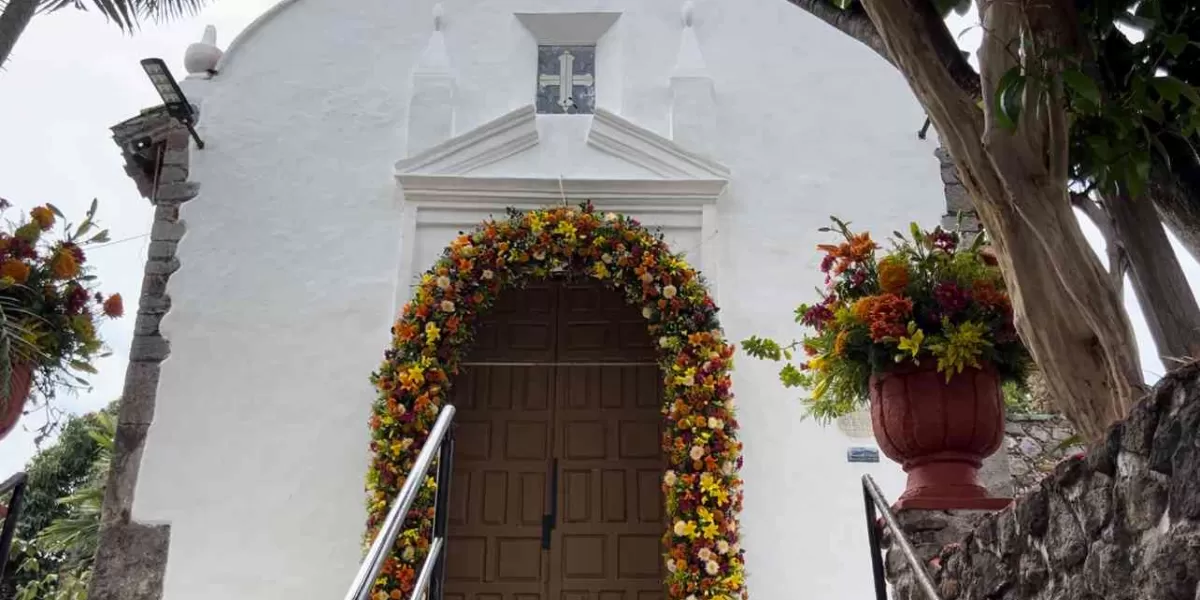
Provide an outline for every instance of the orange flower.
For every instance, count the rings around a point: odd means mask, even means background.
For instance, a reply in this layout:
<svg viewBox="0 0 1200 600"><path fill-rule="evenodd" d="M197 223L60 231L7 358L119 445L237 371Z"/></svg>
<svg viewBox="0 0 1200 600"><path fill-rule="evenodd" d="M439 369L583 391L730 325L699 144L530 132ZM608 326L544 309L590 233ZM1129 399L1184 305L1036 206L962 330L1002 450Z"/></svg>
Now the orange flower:
<svg viewBox="0 0 1200 600"><path fill-rule="evenodd" d="M58 279L69 279L75 277L79 272L79 266L73 254L69 250L61 249L56 252L51 260L50 266L53 273Z"/></svg>
<svg viewBox="0 0 1200 600"><path fill-rule="evenodd" d="M878 274L880 285L883 291L895 294L901 293L907 286L909 282L909 273L906 265L901 259L890 257L880 262L878 266Z"/></svg>
<svg viewBox="0 0 1200 600"><path fill-rule="evenodd" d="M12 260L14 261L7 261L0 265L0 277L10 278L18 283L24 283L27 279L30 273L30 266L20 261Z"/></svg>
<svg viewBox="0 0 1200 600"><path fill-rule="evenodd" d="M875 297L870 307L868 317L872 339L877 342L889 338L895 338L905 335L907 322L912 310L912 300L893 294L887 293Z"/></svg>
<svg viewBox="0 0 1200 600"><path fill-rule="evenodd" d="M118 293L110 296L103 302L102 309L105 316L112 318L118 318L124 315L124 311L123 300L120 294Z"/></svg>
<svg viewBox="0 0 1200 600"><path fill-rule="evenodd" d="M54 215L50 208L43 206L39 206L31 210L31 217L38 225L43 230L47 230L51 228L55 221Z"/></svg>
<svg viewBox="0 0 1200 600"><path fill-rule="evenodd" d="M870 238L869 233L865 232L860 234L851 236L849 240L838 245L826 244L817 245L817 249L823 251L836 260L833 270L836 275L843 272L856 262L862 262L869 258L878 246Z"/></svg>

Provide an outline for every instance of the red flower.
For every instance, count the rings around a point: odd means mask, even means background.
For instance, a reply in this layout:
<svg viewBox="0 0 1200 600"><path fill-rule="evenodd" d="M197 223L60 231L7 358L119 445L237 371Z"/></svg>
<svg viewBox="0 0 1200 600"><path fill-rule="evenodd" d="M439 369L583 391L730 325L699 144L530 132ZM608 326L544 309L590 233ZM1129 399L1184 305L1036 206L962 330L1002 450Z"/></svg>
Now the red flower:
<svg viewBox="0 0 1200 600"><path fill-rule="evenodd" d="M966 308L970 301L970 294L952 282L941 282L934 288L934 297L946 316L953 316Z"/></svg>

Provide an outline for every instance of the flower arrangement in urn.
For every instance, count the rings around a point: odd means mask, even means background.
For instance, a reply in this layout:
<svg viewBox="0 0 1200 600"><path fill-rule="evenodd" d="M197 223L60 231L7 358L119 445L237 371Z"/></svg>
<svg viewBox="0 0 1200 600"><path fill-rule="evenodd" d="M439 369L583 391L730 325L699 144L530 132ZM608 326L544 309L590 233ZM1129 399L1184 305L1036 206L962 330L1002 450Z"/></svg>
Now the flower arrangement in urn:
<svg viewBox="0 0 1200 600"><path fill-rule="evenodd" d="M84 247L108 241L107 231L99 231L94 219L97 206L94 200L83 221L76 225L66 222L61 212L51 204L34 207L28 216L0 231L0 440L13 429L33 389L43 398L52 398L57 390L87 384L79 373L95 373L91 362L105 352L97 330L100 319L122 317L123 305L120 294L106 296L95 290L96 277L89 268ZM12 206L0 199L0 215ZM62 235L55 236L50 233L61 221Z"/></svg>
<svg viewBox="0 0 1200 600"><path fill-rule="evenodd" d="M812 331L800 341L785 345L755 336L743 342L744 351L755 357L786 362L779 375L785 386L809 389L808 414L823 422L853 412L869 402L875 435L884 453L904 466L909 475L908 486L898 505L915 508L991 508L1004 501L989 498L975 477L982 460L999 449L1003 440L1004 405L1000 389L1001 381L1022 384L1031 361L1015 330L1011 305L1000 271L982 233L966 246L958 233L937 228L928 232L913 224L907 236L895 231L891 249L884 252L868 233L854 233L844 221L833 218L834 226L820 229L841 236L839 243L817 246L824 254L819 267L826 279L818 303L800 305L795 319ZM791 364L797 350L802 358L798 365Z"/></svg>

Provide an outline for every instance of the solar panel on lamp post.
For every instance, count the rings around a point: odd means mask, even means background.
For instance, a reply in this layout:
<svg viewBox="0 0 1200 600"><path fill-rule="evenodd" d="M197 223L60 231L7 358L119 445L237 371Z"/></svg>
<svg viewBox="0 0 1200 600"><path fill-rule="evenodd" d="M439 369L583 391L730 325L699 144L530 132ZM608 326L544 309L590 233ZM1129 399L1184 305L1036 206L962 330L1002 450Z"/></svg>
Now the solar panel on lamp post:
<svg viewBox="0 0 1200 600"><path fill-rule="evenodd" d="M185 126L195 141L199 149L204 149L205 145L198 135L194 127L196 114L195 110L186 97L164 61L157 58L149 58L141 60L141 65L161 98L170 116Z"/></svg>

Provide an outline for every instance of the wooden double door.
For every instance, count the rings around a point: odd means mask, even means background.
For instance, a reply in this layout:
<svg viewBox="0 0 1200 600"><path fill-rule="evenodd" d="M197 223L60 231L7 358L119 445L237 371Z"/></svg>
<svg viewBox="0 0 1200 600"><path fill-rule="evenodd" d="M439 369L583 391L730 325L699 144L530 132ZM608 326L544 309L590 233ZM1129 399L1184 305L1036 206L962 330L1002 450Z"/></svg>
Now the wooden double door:
<svg viewBox="0 0 1200 600"><path fill-rule="evenodd" d="M660 541L665 528L660 484L664 462L661 451L661 379L643 318L616 294L596 284L547 283L505 293L479 328L476 345L454 390L457 439L451 491L445 596L449 600L661 600L663 595Z"/></svg>

